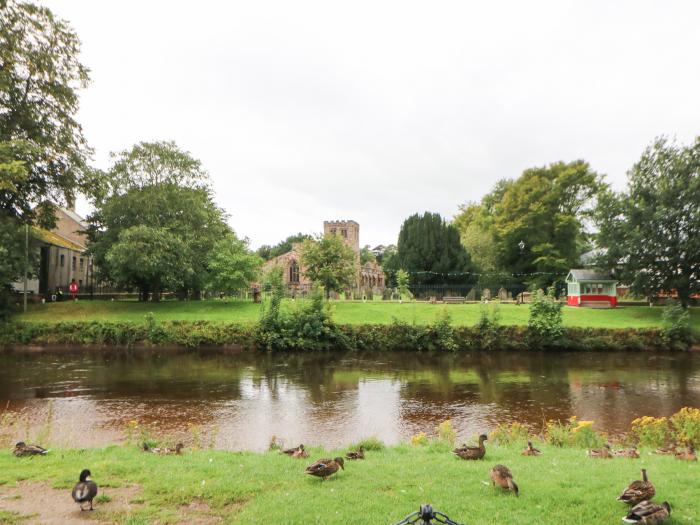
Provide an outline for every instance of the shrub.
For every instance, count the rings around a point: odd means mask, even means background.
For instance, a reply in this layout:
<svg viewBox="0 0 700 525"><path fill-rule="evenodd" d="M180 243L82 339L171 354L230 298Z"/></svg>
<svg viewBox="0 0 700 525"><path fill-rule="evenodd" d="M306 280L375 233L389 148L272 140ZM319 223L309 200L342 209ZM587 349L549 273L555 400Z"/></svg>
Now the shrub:
<svg viewBox="0 0 700 525"><path fill-rule="evenodd" d="M576 416L572 416L568 421L564 422L551 420L547 423L546 434L546 440L551 444L555 446L562 447L567 445L585 448L590 448L602 446L606 442L606 437L593 429L593 421L578 420Z"/></svg>
<svg viewBox="0 0 700 525"><path fill-rule="evenodd" d="M458 348L455 338L454 330L451 324L451 317L447 309L444 307L438 315L436 320L431 327L435 335L435 342L439 350L456 351Z"/></svg>
<svg viewBox="0 0 700 525"><path fill-rule="evenodd" d="M687 348L692 342L692 333L690 323L690 316L688 310L682 307L679 303L674 301L664 308L662 315L663 325L664 325L663 336L671 347Z"/></svg>
<svg viewBox="0 0 700 525"><path fill-rule="evenodd" d="M537 291L533 298L530 308L528 323L528 328L529 334L533 342L546 346L550 346L555 345L561 341L564 331L562 317L562 303L558 302L555 295L555 287L549 287L546 295L540 290Z"/></svg>
<svg viewBox="0 0 700 525"><path fill-rule="evenodd" d="M382 441L375 437L369 437L361 440L357 443L351 446L350 448L356 449L362 446L365 451L380 451L384 449L385 445Z"/></svg>
<svg viewBox="0 0 700 525"><path fill-rule="evenodd" d="M423 446L428 444L428 438L426 433L424 432L419 432L419 433L412 436L411 435L410 441L413 446Z"/></svg>
<svg viewBox="0 0 700 525"><path fill-rule="evenodd" d="M631 432L641 446L656 447L661 447L668 441L669 433L669 427L667 418L663 417L659 418L655 418L650 416L643 416L632 421L631 426Z"/></svg>
<svg viewBox="0 0 700 525"><path fill-rule="evenodd" d="M489 440L499 445L508 445L516 443L522 443L528 441L529 435L529 431L528 427L518 422L515 422L510 424L504 423L497 426L489 435Z"/></svg>
<svg viewBox="0 0 700 525"><path fill-rule="evenodd" d="M452 421L448 419L440 423L435 429L439 440L450 444L454 445L456 438L456 432L453 427L451 422Z"/></svg>
<svg viewBox="0 0 700 525"><path fill-rule="evenodd" d="M671 424L673 428L674 437L677 441L695 446L700 444L700 409L688 407L684 407L670 418Z"/></svg>
<svg viewBox="0 0 700 525"><path fill-rule="evenodd" d="M482 303L480 307L480 315L479 320L476 325L476 329L479 337L479 348L489 350L497 349L500 345L502 337L502 328L500 325L500 310L497 304L490 305Z"/></svg>

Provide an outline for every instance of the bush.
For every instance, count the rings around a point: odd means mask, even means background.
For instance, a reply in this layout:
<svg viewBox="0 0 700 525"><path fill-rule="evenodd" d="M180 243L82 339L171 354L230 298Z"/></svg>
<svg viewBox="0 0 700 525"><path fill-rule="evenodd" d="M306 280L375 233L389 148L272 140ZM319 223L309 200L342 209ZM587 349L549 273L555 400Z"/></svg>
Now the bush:
<svg viewBox="0 0 700 525"><path fill-rule="evenodd" d="M692 333L690 323L690 316L688 310L678 303L674 301L664 308L662 315L663 326L664 324L663 335L670 347L678 347L685 350L692 342Z"/></svg>
<svg viewBox="0 0 700 525"><path fill-rule="evenodd" d="M435 342L438 349L448 351L456 351L458 348L455 338L454 330L451 324L451 317L446 307L441 310L432 326L432 330L435 335Z"/></svg>
<svg viewBox="0 0 700 525"><path fill-rule="evenodd" d="M476 326L479 338L479 345L481 349L488 350L498 349L501 343L503 330L500 324L500 310L498 304L488 305L482 303L480 307L480 316Z"/></svg>
<svg viewBox="0 0 700 525"><path fill-rule="evenodd" d="M554 287L549 287L546 295L542 290L538 290L534 296L531 304L528 323L528 328L530 337L534 343L545 346L554 346L561 342L564 332L562 316L562 310L563 304L557 301Z"/></svg>
<svg viewBox="0 0 700 525"><path fill-rule="evenodd" d="M568 421L564 422L551 420L547 423L546 434L546 440L551 444L558 447L573 446L584 448L592 448L602 446L606 441L605 436L595 431L592 426L594 422L590 421L579 420L573 415Z"/></svg>
<svg viewBox="0 0 700 525"><path fill-rule="evenodd" d="M643 416L632 421L631 426L631 432L641 446L654 447L662 447L668 440L670 430L667 418L663 417L659 418L655 418L650 416Z"/></svg>
<svg viewBox="0 0 700 525"><path fill-rule="evenodd" d="M516 443L523 443L528 441L529 437L529 427L517 422L509 424L504 423L498 425L489 435L489 441L493 442L498 445L508 445Z"/></svg>
<svg viewBox="0 0 700 525"><path fill-rule="evenodd" d="M449 419L442 422L435 428L438 438L440 441L454 445L456 438L456 432L453 427L451 421Z"/></svg>
<svg viewBox="0 0 700 525"><path fill-rule="evenodd" d="M700 409L688 407L684 407L670 418L674 433L674 438L679 442L689 444L696 446L700 445Z"/></svg>

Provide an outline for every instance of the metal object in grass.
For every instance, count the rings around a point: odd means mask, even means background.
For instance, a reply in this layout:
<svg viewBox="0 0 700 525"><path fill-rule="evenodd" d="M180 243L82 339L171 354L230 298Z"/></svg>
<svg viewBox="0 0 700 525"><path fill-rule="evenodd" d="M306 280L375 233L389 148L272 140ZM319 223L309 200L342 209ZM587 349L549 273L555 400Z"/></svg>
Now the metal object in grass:
<svg viewBox="0 0 700 525"><path fill-rule="evenodd" d="M424 525L442 524L451 525L462 525L452 520L446 515L438 511L435 511L430 504L425 504L420 507L420 510L409 515L401 521L394 525L413 525L411 524Z"/></svg>

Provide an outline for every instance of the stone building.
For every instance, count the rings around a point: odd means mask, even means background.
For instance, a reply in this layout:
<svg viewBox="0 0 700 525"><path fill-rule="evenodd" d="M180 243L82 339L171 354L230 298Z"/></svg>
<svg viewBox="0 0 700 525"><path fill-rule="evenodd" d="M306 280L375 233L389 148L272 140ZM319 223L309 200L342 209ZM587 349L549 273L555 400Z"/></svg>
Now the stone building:
<svg viewBox="0 0 700 525"><path fill-rule="evenodd" d="M336 221L324 221L324 236L334 235L342 238L343 242L355 252L357 273L356 282L354 287L356 291L366 292L371 290L382 292L385 286L385 275L376 261L368 262L363 265L360 264L359 224L355 221L349 220L338 220ZM304 269L301 262L301 243L295 243L290 251L266 262L263 267L263 272L267 272L274 267L281 267L283 271L283 282L293 295L296 291L304 291L310 289L311 283L304 275Z"/></svg>
<svg viewBox="0 0 700 525"><path fill-rule="evenodd" d="M30 230L30 249L38 251L39 261L38 275L28 281L28 292L41 296L48 299L60 289L67 295L70 282L74 278L79 286L81 293L85 291L92 278L92 261L86 254L87 246L87 238L84 232L88 225L71 209L57 208L56 213L56 225L51 231L35 227ZM23 281L19 281L12 284L16 291L23 290Z"/></svg>

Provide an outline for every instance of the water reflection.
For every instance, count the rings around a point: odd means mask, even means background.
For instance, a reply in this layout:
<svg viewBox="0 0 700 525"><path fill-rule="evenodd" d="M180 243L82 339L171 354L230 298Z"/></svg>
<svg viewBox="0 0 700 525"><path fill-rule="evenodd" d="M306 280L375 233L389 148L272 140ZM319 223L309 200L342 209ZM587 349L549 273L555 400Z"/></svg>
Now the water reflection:
<svg viewBox="0 0 700 525"><path fill-rule="evenodd" d="M613 433L628 429L630 420L641 415L669 415L683 406L700 406L700 356L689 354L486 353L478 352L457 355L407 354L305 354L283 355L243 354L232 356L190 353L145 355L141 354L0 355L0 411L26 419L31 434L50 431L54 444L87 446L110 443L122 438L128 421L136 420L158 434L172 434L182 438L201 433L217 447L229 449L263 449L273 434L294 442L339 446L363 437L375 436L390 444L420 431L430 431L442 420L451 418L461 437L468 437L503 422L521 421L538 430L545 420L575 416L596 421L597 428ZM6 439L24 438L27 431L24 423L5 430Z"/></svg>

